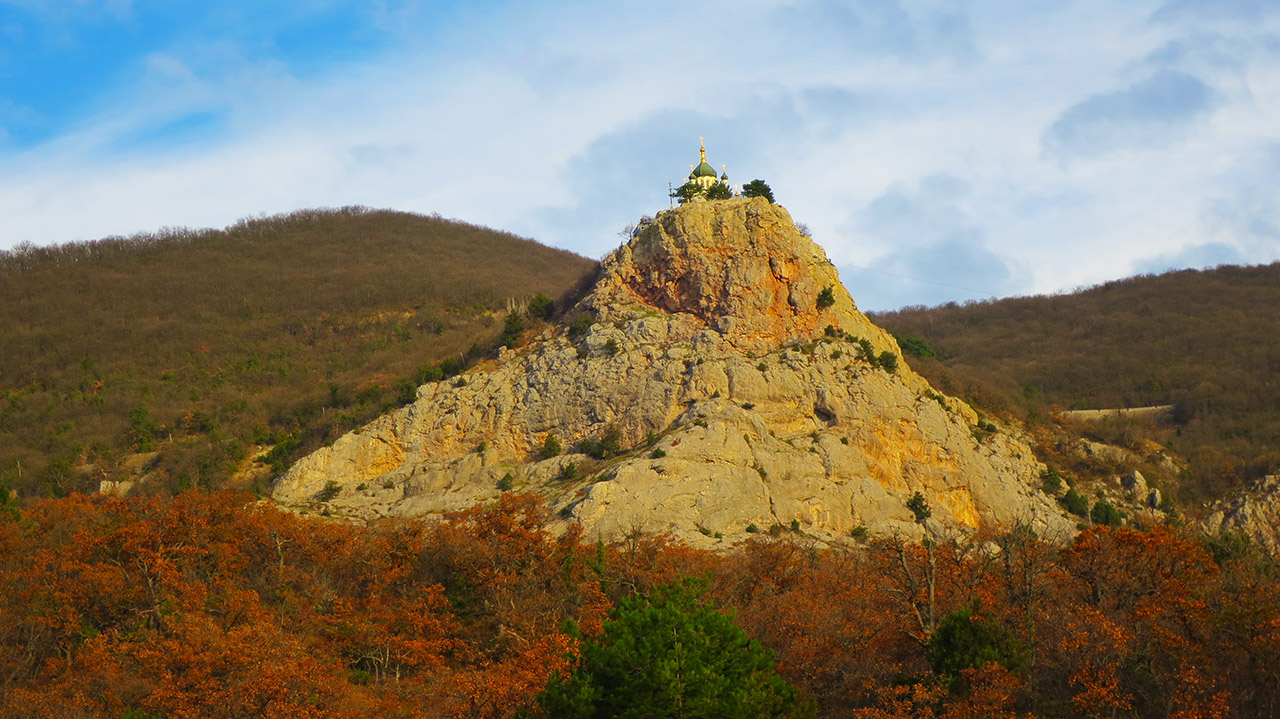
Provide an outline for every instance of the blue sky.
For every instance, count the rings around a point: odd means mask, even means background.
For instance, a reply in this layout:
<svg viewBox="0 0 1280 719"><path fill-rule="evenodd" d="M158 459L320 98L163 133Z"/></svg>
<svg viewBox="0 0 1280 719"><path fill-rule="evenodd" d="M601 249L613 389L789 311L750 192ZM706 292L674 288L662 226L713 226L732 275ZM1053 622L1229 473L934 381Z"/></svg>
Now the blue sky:
<svg viewBox="0 0 1280 719"><path fill-rule="evenodd" d="M726 164L735 184L761 177L826 250L864 310L1060 291L1140 272L1280 260L1280 4L1272 0L1147 0L1029 3L1024 0L737 0L733 2L450 2L306 0L200 3L165 0L0 0L0 248L83 240L172 226L221 227L243 217L309 207L359 204L442 215L503 229L597 258L617 246L621 227L667 206L667 182L680 182L705 135L711 164Z"/></svg>

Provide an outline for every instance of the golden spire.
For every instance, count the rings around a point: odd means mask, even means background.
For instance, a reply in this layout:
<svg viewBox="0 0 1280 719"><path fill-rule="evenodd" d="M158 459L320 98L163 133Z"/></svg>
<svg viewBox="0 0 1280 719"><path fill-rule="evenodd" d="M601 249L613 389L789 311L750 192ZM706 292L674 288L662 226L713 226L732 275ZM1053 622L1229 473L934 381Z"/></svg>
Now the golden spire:
<svg viewBox="0 0 1280 719"><path fill-rule="evenodd" d="M701 162L706 163L706 153L704 143L704 138L700 136L700 156Z"/></svg>

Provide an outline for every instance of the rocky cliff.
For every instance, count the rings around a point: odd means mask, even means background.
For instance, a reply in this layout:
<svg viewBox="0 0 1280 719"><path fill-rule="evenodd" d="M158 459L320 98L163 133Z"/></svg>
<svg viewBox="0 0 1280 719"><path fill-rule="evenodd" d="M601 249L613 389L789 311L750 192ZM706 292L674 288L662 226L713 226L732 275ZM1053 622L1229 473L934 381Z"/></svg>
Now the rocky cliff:
<svg viewBox="0 0 1280 719"><path fill-rule="evenodd" d="M1201 522L1201 528L1210 535L1221 536L1227 533L1235 533L1247 536L1272 556L1280 556L1280 475L1268 475L1251 487L1216 502L1208 508L1208 513Z"/></svg>
<svg viewBox="0 0 1280 719"><path fill-rule="evenodd" d="M660 214L604 261L600 280L568 317L589 313L595 322L578 333L561 326L549 327L527 345L467 374L463 381L424 385L413 404L384 416L296 463L274 486L277 501L308 506L326 486L342 489L328 504L330 512L355 516L428 515L467 507L497 496L500 486L543 495L559 512L560 521L581 523L589 536L614 538L634 530L668 532L703 547L782 524L833 540L853 532L921 534L904 502L917 490L930 502L938 526L965 527L1022 520L1047 533L1069 533L1072 526L1037 488L1040 466L1011 429L982 424L965 404L935 392L903 362L894 340L859 312L820 247L799 232L785 210L760 199L689 204ZM550 435L568 451L548 457L543 450Z"/></svg>

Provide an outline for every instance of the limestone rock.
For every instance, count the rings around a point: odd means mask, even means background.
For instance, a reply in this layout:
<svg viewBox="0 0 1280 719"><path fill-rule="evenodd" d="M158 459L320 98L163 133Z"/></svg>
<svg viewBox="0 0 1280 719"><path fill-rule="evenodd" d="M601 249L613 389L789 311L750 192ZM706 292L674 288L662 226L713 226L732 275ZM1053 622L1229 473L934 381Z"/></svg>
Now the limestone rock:
<svg viewBox="0 0 1280 719"><path fill-rule="evenodd" d="M1163 499L1161 491L1157 488L1153 488L1147 495L1146 502L1147 507L1151 509L1159 509Z"/></svg>
<svg viewBox="0 0 1280 719"><path fill-rule="evenodd" d="M940 526L963 528L1016 521L1027 521L1043 533L1066 536L1074 527L1038 488L1041 467L1011 427L994 433L974 431L977 417L966 404L937 393L905 364L893 339L859 312L820 248L798 232L785 210L761 198L692 204L660 214L604 262L600 280L573 313L591 312L598 321L577 338L557 327L467 375L465 384L437 383L419 387L417 400L297 462L273 487L277 501L305 507L331 481L344 488L327 506L349 516L428 515L461 509L498 496L498 483L508 474L515 491L538 493L558 509L561 523L579 522L590 536L613 539L635 530L667 532L701 547L743 538L748 530L797 523L803 530L833 540L861 527L874 534L921 534L904 502L917 490L926 497ZM567 448L610 435L622 451L601 461L577 453L542 459L537 452L551 433ZM832 301L819 308L818 297L829 287Z"/></svg>
<svg viewBox="0 0 1280 719"><path fill-rule="evenodd" d="M1148 486L1144 476L1139 471L1135 470L1119 479L1120 484L1127 494L1129 499L1139 501L1145 501L1149 493Z"/></svg>
<svg viewBox="0 0 1280 719"><path fill-rule="evenodd" d="M1217 502L1210 508L1210 512L1201 523L1201 527L1210 535L1220 535L1226 532L1233 532L1247 535L1275 557L1280 551L1280 475L1269 475L1249 490Z"/></svg>

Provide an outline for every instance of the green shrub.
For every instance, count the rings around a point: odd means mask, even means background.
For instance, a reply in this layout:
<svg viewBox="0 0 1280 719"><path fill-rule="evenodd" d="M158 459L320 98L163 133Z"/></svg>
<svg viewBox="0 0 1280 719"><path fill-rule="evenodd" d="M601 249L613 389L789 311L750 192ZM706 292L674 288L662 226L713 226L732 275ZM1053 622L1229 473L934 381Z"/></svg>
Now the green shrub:
<svg viewBox="0 0 1280 719"><path fill-rule="evenodd" d="M756 524L752 523L745 528L745 532L752 533L759 533L760 531L759 527Z"/></svg>
<svg viewBox="0 0 1280 719"><path fill-rule="evenodd" d="M517 344L520 337L525 330L525 326L523 320L519 314L513 312L508 314L504 321L504 328L499 340L501 344L505 346L509 349L513 349Z"/></svg>
<svg viewBox="0 0 1280 719"><path fill-rule="evenodd" d="M1236 561L1250 556L1253 552L1253 543L1251 538L1248 534L1241 532L1224 531L1218 536L1205 535L1204 543L1215 563L1221 566L1229 562Z"/></svg>
<svg viewBox="0 0 1280 719"><path fill-rule="evenodd" d="M604 345L604 350L608 355L613 356L617 354L620 350L620 346L617 340L611 337Z"/></svg>
<svg viewBox="0 0 1280 719"><path fill-rule="evenodd" d="M1065 509L1072 514L1083 517L1089 513L1089 505L1088 500L1075 491L1075 487L1069 489L1065 495L1059 501Z"/></svg>
<svg viewBox="0 0 1280 719"><path fill-rule="evenodd" d="M571 481L577 479L578 475L578 468L576 463L571 462L564 465L556 478L558 481Z"/></svg>
<svg viewBox="0 0 1280 719"><path fill-rule="evenodd" d="M822 310L829 308L835 304L835 296L833 287L827 286L819 292L816 302L817 309Z"/></svg>
<svg viewBox="0 0 1280 719"><path fill-rule="evenodd" d="M791 531L796 532L800 532L801 526L799 520L794 518L791 520L790 527Z"/></svg>
<svg viewBox="0 0 1280 719"><path fill-rule="evenodd" d="M923 524L927 519L931 517L931 510L927 502L921 493L917 491L906 501L906 506L912 513L914 517L914 521L919 524Z"/></svg>
<svg viewBox="0 0 1280 719"><path fill-rule="evenodd" d="M862 540L868 537L868 529L863 525L854 526L850 531L850 536L855 539Z"/></svg>
<svg viewBox="0 0 1280 719"><path fill-rule="evenodd" d="M557 456L562 453L562 445L554 433L549 433L545 438L541 447L537 453L541 458L545 459Z"/></svg>
<svg viewBox="0 0 1280 719"><path fill-rule="evenodd" d="M438 366L443 379L453 377L460 373L464 368L463 362L458 357L448 357L440 361Z"/></svg>
<svg viewBox="0 0 1280 719"><path fill-rule="evenodd" d="M855 341L858 347L858 358L874 367L878 365L878 359L871 342L865 338L857 338Z"/></svg>
<svg viewBox="0 0 1280 719"><path fill-rule="evenodd" d="M621 431L615 427L608 427L598 439L585 438L577 443L577 449L580 453L585 454L595 459L602 460L617 456L623 453L624 449L621 444Z"/></svg>
<svg viewBox="0 0 1280 719"><path fill-rule="evenodd" d="M514 477L511 472L506 472L503 477L499 479L496 485L497 489L503 492L506 492L512 490L514 486Z"/></svg>
<svg viewBox="0 0 1280 719"><path fill-rule="evenodd" d="M896 372L897 368L897 355L887 350L880 353L877 363L879 367L892 374Z"/></svg>
<svg viewBox="0 0 1280 719"><path fill-rule="evenodd" d="M555 308L555 304L553 300L544 293L538 292L529 302L526 309L526 315L533 319L540 319L544 320L549 319L554 312Z"/></svg>
<svg viewBox="0 0 1280 719"><path fill-rule="evenodd" d="M577 337L586 333L591 327L594 322L594 318L591 314L584 312L579 312L573 318L568 328L568 333L570 337Z"/></svg>
<svg viewBox="0 0 1280 719"><path fill-rule="evenodd" d="M333 480L329 480L321 490L316 493L315 498L316 502L328 502L337 497L342 491L342 486Z"/></svg>
<svg viewBox="0 0 1280 719"><path fill-rule="evenodd" d="M658 459L666 457L667 455L666 451L660 448L654 448L650 454L650 457L654 459Z"/></svg>
<svg viewBox="0 0 1280 719"><path fill-rule="evenodd" d="M1099 499L1093 506L1089 513L1089 517L1094 524L1112 527L1119 526L1125 518L1125 514L1114 507L1104 500Z"/></svg>
<svg viewBox="0 0 1280 719"><path fill-rule="evenodd" d="M1062 479L1055 468L1048 468L1040 474L1042 491L1052 496L1056 496L1061 491L1063 484Z"/></svg>
<svg viewBox="0 0 1280 719"><path fill-rule="evenodd" d="M904 336L895 333L893 336L903 353L918 358L936 358L937 355L935 351L923 338Z"/></svg>

